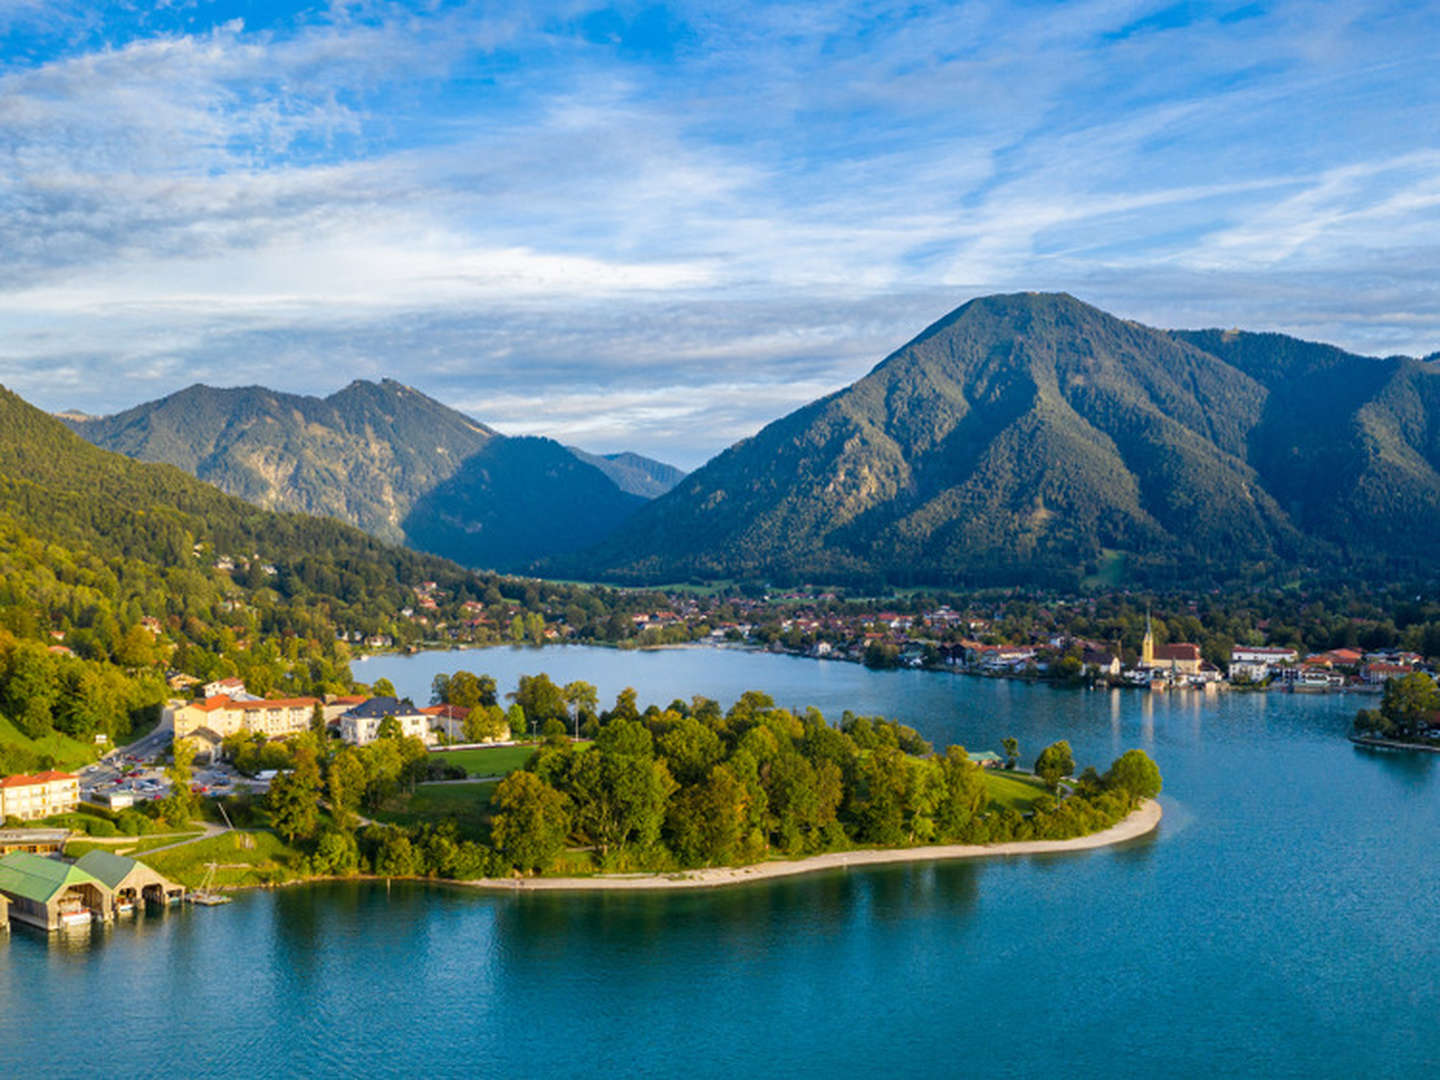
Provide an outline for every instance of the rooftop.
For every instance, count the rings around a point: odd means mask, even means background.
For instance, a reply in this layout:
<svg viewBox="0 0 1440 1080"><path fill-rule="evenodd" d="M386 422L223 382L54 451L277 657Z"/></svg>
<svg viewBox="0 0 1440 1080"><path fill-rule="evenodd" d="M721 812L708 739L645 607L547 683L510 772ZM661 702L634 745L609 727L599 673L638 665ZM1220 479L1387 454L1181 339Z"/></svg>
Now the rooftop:
<svg viewBox="0 0 1440 1080"><path fill-rule="evenodd" d="M28 852L14 852L0 858L0 890L39 903L48 903L56 894L73 885L90 883L99 884L96 878L77 866Z"/></svg>

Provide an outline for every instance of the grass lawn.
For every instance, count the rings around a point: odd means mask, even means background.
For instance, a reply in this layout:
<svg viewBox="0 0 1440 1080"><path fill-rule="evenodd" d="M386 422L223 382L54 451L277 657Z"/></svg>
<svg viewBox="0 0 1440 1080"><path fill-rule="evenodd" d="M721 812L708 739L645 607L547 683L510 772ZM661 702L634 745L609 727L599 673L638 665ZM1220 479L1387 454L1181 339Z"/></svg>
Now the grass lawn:
<svg viewBox="0 0 1440 1080"><path fill-rule="evenodd" d="M1026 813L1031 810L1036 799L1049 793L1043 782L1031 775L989 768L985 774L990 797L989 810L996 811L1011 809Z"/></svg>
<svg viewBox="0 0 1440 1080"><path fill-rule="evenodd" d="M524 766L536 749L533 745L520 745L489 748L440 751L431 755L429 760L439 760L464 768L471 777L506 775Z"/></svg>
<svg viewBox="0 0 1440 1080"><path fill-rule="evenodd" d="M450 820L455 821L462 836L472 839L484 839L488 836L490 800L498 786L497 782L420 784L413 795L399 795L383 809L367 813L375 820L409 827L426 823L437 823Z"/></svg>
<svg viewBox="0 0 1440 1080"><path fill-rule="evenodd" d="M100 750L92 743L73 739L61 733L53 731L39 739L31 739L20 731L5 716L0 716L0 743L19 745L36 754L53 758L58 769L72 771L97 760Z"/></svg>
<svg viewBox="0 0 1440 1080"><path fill-rule="evenodd" d="M267 831L230 832L155 855L144 861L158 872L193 889L202 884L212 861L218 864L215 879L216 886L278 884L298 877L302 853L286 845L281 838Z"/></svg>

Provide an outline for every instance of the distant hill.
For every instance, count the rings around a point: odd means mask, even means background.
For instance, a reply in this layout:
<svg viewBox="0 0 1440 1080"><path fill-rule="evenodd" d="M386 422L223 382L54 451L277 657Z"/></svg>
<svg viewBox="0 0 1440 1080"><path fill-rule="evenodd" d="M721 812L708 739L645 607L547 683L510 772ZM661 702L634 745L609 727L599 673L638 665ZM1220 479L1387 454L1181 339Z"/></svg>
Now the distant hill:
<svg viewBox="0 0 1440 1080"><path fill-rule="evenodd" d="M685 475L684 471L674 466L653 460L631 452L614 453L606 455L591 454L576 447L571 446L566 448L579 459L598 468L613 480L623 491L649 499L657 498L672 489Z"/></svg>
<svg viewBox="0 0 1440 1080"><path fill-rule="evenodd" d="M1133 577L1172 579L1270 573L1311 563L1431 565L1440 553L1440 375L1434 364L1407 358L1372 359L1278 335L1206 331L1168 333L1114 317L1064 294L1020 294L976 299L932 325L858 382L770 424L691 474L566 569L612 580L648 581L741 576L955 583L1046 581L1073 584L1101 569L1121 567Z"/></svg>
<svg viewBox="0 0 1440 1080"><path fill-rule="evenodd" d="M357 381L325 398L280 393L261 387L219 389L199 385L112 416L96 418L64 413L60 418L96 445L145 461L170 463L258 506L330 516L354 524L387 541L407 544L472 566L503 569L524 568L534 560L593 542L644 502L634 494L661 490L672 469L632 454L593 458L544 439L511 439L401 383L385 379L379 383ZM544 529L534 527L536 507L552 515ZM570 525L564 506L586 517ZM463 519L460 507L477 516Z"/></svg>

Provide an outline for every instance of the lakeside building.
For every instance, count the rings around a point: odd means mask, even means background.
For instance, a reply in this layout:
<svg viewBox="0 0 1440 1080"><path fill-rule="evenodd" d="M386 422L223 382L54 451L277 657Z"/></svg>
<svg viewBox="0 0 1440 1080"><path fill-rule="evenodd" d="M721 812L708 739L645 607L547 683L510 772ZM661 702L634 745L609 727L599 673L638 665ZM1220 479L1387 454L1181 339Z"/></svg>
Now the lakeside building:
<svg viewBox="0 0 1440 1080"><path fill-rule="evenodd" d="M430 728L430 717L418 710L410 700L391 697L379 697L370 699L344 713L340 719L340 733L342 740L351 745L364 746L378 738L380 728L386 717L393 717L399 725L402 736L419 738L428 744L433 738Z"/></svg>
<svg viewBox="0 0 1440 1080"><path fill-rule="evenodd" d="M1200 647L1193 643L1174 643L1157 646L1154 640L1150 617L1147 611L1145 634L1143 640L1139 667L1143 670L1163 670L1175 675L1201 675L1204 663Z"/></svg>
<svg viewBox="0 0 1440 1080"><path fill-rule="evenodd" d="M1296 663L1299 654L1294 648L1274 646L1237 646L1232 648L1229 667L1229 675L1232 680L1241 679L1256 683L1265 682L1282 666Z"/></svg>
<svg viewBox="0 0 1440 1080"><path fill-rule="evenodd" d="M104 884L110 893L110 917L133 908L143 902L159 905L181 902L185 894L184 887L165 878L144 863L132 858L101 849L95 849L87 853L75 862L74 866Z"/></svg>
<svg viewBox="0 0 1440 1080"><path fill-rule="evenodd" d="M222 738L239 733L261 734L271 738L283 738L309 729L315 708L322 701L313 697L236 700L226 694L176 706L172 711L175 738L189 738L203 727Z"/></svg>
<svg viewBox="0 0 1440 1080"><path fill-rule="evenodd" d="M8 902L10 919L49 931L111 918L113 895L107 886L92 875L72 864L53 858L27 852L14 852L0 858L0 893Z"/></svg>
<svg viewBox="0 0 1440 1080"><path fill-rule="evenodd" d="M73 774L54 771L48 771L37 774L16 774L0 780L0 822L9 817L25 820L43 819L52 815L76 811L79 805L79 778Z"/></svg>

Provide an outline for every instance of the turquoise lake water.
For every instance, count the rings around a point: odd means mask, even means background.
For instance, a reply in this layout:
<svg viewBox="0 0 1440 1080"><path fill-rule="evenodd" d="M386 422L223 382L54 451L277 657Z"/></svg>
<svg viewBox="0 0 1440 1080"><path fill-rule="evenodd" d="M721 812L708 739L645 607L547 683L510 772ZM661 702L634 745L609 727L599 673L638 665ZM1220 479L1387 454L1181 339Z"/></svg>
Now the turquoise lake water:
<svg viewBox="0 0 1440 1080"><path fill-rule="evenodd" d="M934 739L984 750L1015 734L1028 761L1052 739L1069 738L1079 762L1103 766L1130 746L1146 747L1165 773L1165 819L1158 833L1120 847L1075 855L840 871L713 892L512 896L409 884L321 886L242 895L225 908L171 912L68 941L17 930L0 939L0 1077L161 1076L802 1076L1415 1077L1440 1074L1440 755L1382 755L1356 750L1343 739L1358 698L1233 694L1216 697L1080 691L703 648L640 653L572 647L435 654L369 660L355 669L362 680L387 676L420 702L436 670L488 671L508 690L520 672L596 682L604 699L633 684L643 703L702 693L728 703L746 689L766 689L782 704L893 715Z"/></svg>

